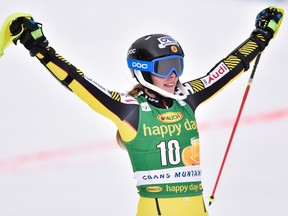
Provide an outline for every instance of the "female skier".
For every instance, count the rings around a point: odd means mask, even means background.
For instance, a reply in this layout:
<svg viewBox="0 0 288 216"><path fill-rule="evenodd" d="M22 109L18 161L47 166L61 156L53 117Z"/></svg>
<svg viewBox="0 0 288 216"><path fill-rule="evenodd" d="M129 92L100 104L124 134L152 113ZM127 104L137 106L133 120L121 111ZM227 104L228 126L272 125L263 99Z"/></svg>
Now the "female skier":
<svg viewBox="0 0 288 216"><path fill-rule="evenodd" d="M14 16L9 25L10 31L15 45L18 40L29 50L31 56L35 56L60 82L77 95L94 110L114 122L118 129L117 134L117 140L121 146L127 150L130 158L140 197L138 205L137 216L154 216L158 215L169 216L207 216L208 214L203 200L202 193L198 127L195 118L195 110L200 104L213 96L234 79L248 69L250 64L259 53L263 51L270 41L276 34L283 17L283 10L275 7L268 7L259 13L256 18L255 29L248 39L218 63L203 77L182 83L178 79L183 73L184 59L184 53L179 43L170 36L163 34L149 34L138 39L128 48L127 62L128 66L138 83L128 94L108 90L87 77L83 72L67 61L50 46L42 31L42 26L34 21L31 16L21 14Z"/></svg>

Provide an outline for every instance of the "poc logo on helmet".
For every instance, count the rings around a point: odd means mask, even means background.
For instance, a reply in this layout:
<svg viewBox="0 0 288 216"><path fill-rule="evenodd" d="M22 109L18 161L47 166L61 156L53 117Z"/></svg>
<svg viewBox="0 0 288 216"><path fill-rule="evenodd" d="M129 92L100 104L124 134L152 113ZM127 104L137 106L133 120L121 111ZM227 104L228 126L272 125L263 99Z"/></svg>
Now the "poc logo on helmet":
<svg viewBox="0 0 288 216"><path fill-rule="evenodd" d="M136 52L136 49L135 48L133 49L128 50L128 55L133 54L137 53Z"/></svg>
<svg viewBox="0 0 288 216"><path fill-rule="evenodd" d="M133 68L142 69L148 69L148 64L137 62L132 62L132 66Z"/></svg>

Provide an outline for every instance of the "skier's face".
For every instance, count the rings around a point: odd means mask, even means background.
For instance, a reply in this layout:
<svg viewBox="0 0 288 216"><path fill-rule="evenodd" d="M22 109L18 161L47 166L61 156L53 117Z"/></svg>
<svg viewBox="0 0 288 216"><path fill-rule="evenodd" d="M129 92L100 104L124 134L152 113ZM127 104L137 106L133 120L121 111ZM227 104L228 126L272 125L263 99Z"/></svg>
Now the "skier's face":
<svg viewBox="0 0 288 216"><path fill-rule="evenodd" d="M151 74L151 77L153 85L154 85L170 93L174 94L175 90L175 88L177 84L179 78L174 72L172 73L171 73L169 77L165 78L160 78L162 77L155 76Z"/></svg>

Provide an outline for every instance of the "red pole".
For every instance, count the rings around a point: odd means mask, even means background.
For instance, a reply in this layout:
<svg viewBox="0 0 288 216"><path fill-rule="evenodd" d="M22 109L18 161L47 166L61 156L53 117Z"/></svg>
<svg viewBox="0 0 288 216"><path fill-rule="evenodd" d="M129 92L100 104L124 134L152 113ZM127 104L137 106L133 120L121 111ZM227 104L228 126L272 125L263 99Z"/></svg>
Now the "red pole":
<svg viewBox="0 0 288 216"><path fill-rule="evenodd" d="M228 144L222 161L214 187L213 191L210 197L209 203L209 207L215 200L215 195L218 184L224 167L229 151L235 134L240 118L250 89L250 85L251 86L258 63L261 56L261 53L259 53L256 58L254 66L248 81L246 89L244 94L242 100L238 113L237 117L232 130Z"/></svg>

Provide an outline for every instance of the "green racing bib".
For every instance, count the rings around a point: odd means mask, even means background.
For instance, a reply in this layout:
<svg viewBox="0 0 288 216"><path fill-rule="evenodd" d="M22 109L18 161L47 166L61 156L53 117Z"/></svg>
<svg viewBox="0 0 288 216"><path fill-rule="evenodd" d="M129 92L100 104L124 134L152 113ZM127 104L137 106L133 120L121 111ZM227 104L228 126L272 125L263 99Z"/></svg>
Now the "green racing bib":
<svg viewBox="0 0 288 216"><path fill-rule="evenodd" d="M137 98L140 105L139 123L137 136L131 141L125 143L131 162L133 169L135 178L137 182L137 186L140 196L155 198L192 196L201 195L202 193L199 142L199 137L198 130L194 114L191 108L183 101L175 101L170 109L163 109L155 107L148 103L144 97Z"/></svg>

